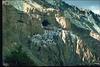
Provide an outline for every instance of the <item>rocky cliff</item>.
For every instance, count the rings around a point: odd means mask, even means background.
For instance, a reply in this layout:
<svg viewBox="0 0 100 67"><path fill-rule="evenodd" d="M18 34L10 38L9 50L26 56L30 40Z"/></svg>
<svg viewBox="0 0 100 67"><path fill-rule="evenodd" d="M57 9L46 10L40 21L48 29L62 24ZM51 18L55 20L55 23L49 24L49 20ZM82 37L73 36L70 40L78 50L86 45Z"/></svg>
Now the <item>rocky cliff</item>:
<svg viewBox="0 0 100 67"><path fill-rule="evenodd" d="M80 65L100 65L100 21L100 15L94 14L92 11L88 10L83 10L78 8L74 6L69 5L61 0L19 0L21 1L15 0L6 0L2 2L3 13L2 18L3 16L3 60L4 64L7 63L9 66L9 63L14 63L12 62L6 62L6 55L7 56L11 55L11 51L15 50L15 47L18 46L22 46L22 51L24 51L27 55L36 65L37 66L53 66Z"/></svg>

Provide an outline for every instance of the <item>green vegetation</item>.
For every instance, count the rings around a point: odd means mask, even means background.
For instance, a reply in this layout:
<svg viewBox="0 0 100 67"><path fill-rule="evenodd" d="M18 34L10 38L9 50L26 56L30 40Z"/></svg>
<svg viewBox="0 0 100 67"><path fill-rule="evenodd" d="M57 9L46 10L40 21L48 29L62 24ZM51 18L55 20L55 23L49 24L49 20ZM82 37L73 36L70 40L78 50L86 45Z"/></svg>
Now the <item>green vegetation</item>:
<svg viewBox="0 0 100 67"><path fill-rule="evenodd" d="M6 56L5 62L7 62L11 67L11 65L15 65L20 66L18 65L22 66L24 65L27 66L25 65L32 66L36 66L36 63L35 65L34 61L31 60L23 50L22 52L22 46L20 45L18 46L16 46L14 50L12 50L10 55Z"/></svg>

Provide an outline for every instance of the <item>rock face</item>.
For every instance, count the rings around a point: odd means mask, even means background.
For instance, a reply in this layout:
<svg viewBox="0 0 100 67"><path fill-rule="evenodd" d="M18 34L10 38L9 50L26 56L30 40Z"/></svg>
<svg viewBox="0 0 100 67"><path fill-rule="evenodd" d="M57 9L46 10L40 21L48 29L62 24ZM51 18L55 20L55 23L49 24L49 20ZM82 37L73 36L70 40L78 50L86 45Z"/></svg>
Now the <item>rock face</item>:
<svg viewBox="0 0 100 67"><path fill-rule="evenodd" d="M25 52L32 61L38 66L53 66L80 65L100 65L100 22L100 15L95 14L91 11L87 10L82 10L77 8L77 7L69 5L64 2L60 0L50 0L52 1L46 0L19 0L21 1L15 0L16 1L10 0L6 0L5 2L4 0L2 5L3 11L3 54L3 60L4 64L6 60L6 56L11 54L11 51L15 49L15 47L21 45L22 47L22 51L26 51ZM9 61L8 64L9 66Z"/></svg>

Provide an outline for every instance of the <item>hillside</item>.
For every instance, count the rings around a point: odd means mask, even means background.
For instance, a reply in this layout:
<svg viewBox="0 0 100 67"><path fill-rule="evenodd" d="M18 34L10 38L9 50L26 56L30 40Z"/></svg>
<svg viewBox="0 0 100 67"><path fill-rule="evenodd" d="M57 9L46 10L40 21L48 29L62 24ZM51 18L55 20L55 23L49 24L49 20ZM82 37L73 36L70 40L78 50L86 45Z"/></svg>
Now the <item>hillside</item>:
<svg viewBox="0 0 100 67"><path fill-rule="evenodd" d="M24 52L25 52L28 58L29 58L34 62L29 64L31 65L40 66L62 66L85 65L100 65L100 15L98 15L89 10L79 9L78 7L72 6L66 3L61 0L50 0L52 1L46 0L19 0L21 1L15 0L7 0L2 2L2 6L3 10L2 9L3 15L2 14L3 20L3 60L4 66L7 62L8 65L12 64L19 64L19 62L17 63L17 60L21 58L20 57L16 60L15 58L15 61L5 62L7 61L7 56L11 56L12 55L12 51L18 51L16 48L16 47L21 46L22 50L18 52ZM26 60L26 64L28 62L30 62ZM21 64L24 65L24 62Z"/></svg>

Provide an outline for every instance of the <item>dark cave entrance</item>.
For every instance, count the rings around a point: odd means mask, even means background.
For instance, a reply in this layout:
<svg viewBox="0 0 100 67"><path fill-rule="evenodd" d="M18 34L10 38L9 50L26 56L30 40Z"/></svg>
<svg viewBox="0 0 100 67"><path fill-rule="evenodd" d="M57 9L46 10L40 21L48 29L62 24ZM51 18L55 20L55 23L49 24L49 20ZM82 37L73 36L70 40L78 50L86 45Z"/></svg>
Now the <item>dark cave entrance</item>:
<svg viewBox="0 0 100 67"><path fill-rule="evenodd" d="M42 26L48 26L50 23L49 24L48 20L44 20L42 23Z"/></svg>

